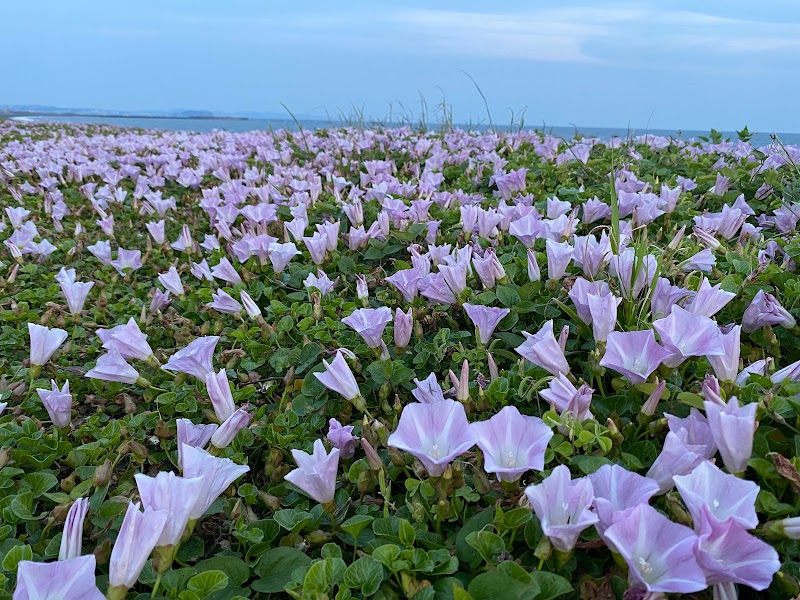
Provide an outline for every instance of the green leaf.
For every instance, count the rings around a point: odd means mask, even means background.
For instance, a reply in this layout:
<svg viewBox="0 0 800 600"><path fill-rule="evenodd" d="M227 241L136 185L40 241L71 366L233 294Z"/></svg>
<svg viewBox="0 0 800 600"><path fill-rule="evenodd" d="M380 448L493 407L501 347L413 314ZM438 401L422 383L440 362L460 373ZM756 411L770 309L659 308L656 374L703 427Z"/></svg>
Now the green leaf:
<svg viewBox="0 0 800 600"><path fill-rule="evenodd" d="M466 542L477 551L485 562L493 564L497 562L497 558L505 549L505 544L502 538L498 535L490 531L484 530L470 532L466 537Z"/></svg>
<svg viewBox="0 0 800 600"><path fill-rule="evenodd" d="M303 581L303 592L308 595L323 594L329 590L330 586L327 567L327 559L314 562L307 571Z"/></svg>
<svg viewBox="0 0 800 600"><path fill-rule="evenodd" d="M463 562L469 563L480 558L478 552L465 540L470 533L480 530L493 522L494 512L494 508L488 508L476 514L467 520L459 531L456 537L456 549L459 560Z"/></svg>
<svg viewBox="0 0 800 600"><path fill-rule="evenodd" d="M18 545L11 548L4 557L2 563L2 567L5 572L16 572L17 566L20 561L27 560L32 560L33 556L31 545Z"/></svg>
<svg viewBox="0 0 800 600"><path fill-rule="evenodd" d="M223 572L219 570L210 570L199 573L191 578L188 583L188 589L196 594L201 600L207 597L211 594L215 592L226 588L229 580L228 576Z"/></svg>
<svg viewBox="0 0 800 600"><path fill-rule="evenodd" d="M556 574L544 571L535 571L529 574L532 581L537 584L540 589L539 595L537 595L536 600L549 600L569 593L573 591L573 587L567 579Z"/></svg>
<svg viewBox="0 0 800 600"><path fill-rule="evenodd" d="M278 510L274 515L274 520L286 530L296 533L315 520L311 513L294 509Z"/></svg>
<svg viewBox="0 0 800 600"><path fill-rule="evenodd" d="M23 485L30 489L35 499L49 491L58 485L58 480L56 476L49 472L43 471L23 475L22 479Z"/></svg>
<svg viewBox="0 0 800 600"><path fill-rule="evenodd" d="M308 566L311 562L311 558L301 551L291 547L279 547L270 550L261 556L254 570L255 574L261 578L252 584L254 590L264 593L274 593L283 592L286 585L291 579L291 574L295 569Z"/></svg>
<svg viewBox="0 0 800 600"><path fill-rule="evenodd" d="M401 519L399 524L398 535L401 543L407 547L413 546L416 538L416 531L409 521L405 519Z"/></svg>
<svg viewBox="0 0 800 600"><path fill-rule="evenodd" d="M344 583L350 588L357 589L366 597L368 597L377 591L384 578L384 570L380 563L371 557L360 557L347 568L344 573Z"/></svg>
<svg viewBox="0 0 800 600"><path fill-rule="evenodd" d="M511 307L520 302L520 297L518 292L513 288L503 285L497 287L495 292L498 300L506 307Z"/></svg>
<svg viewBox="0 0 800 600"><path fill-rule="evenodd" d="M508 575L498 571L479 574L470 583L467 590L474 600L534 600L539 593L539 585L534 581L524 583Z"/></svg>
<svg viewBox="0 0 800 600"><path fill-rule="evenodd" d="M250 569L242 559L230 556L215 556L197 563L193 566L200 573L213 570L220 571L227 575L230 580L234 585L239 586L245 583L250 578Z"/></svg>
<svg viewBox="0 0 800 600"><path fill-rule="evenodd" d="M375 520L374 517L366 515L355 515L348 519L341 524L341 528L348 533L355 539L357 539L360 533Z"/></svg>

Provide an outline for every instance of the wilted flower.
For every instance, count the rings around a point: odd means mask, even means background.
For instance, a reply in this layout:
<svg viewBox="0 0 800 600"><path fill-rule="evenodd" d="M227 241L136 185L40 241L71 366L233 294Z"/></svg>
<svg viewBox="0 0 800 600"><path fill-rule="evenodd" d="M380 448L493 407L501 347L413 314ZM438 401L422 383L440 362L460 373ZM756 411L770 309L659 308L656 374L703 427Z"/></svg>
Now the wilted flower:
<svg viewBox="0 0 800 600"><path fill-rule="evenodd" d="M249 294L244 290L240 290L240 298L245 309L245 310L250 318L253 319L261 315L261 310Z"/></svg>
<svg viewBox="0 0 800 600"><path fill-rule="evenodd" d="M707 273L711 272L716 263L716 259L711 249L707 248L686 259L679 265L684 272L688 272L698 270Z"/></svg>
<svg viewBox="0 0 800 600"><path fill-rule="evenodd" d="M754 297L751 303L745 311L742 318L742 329L745 333L749 333L767 325L780 325L787 328L793 328L796 324L794 317L785 309L781 305L773 295L759 290Z"/></svg>
<svg viewBox="0 0 800 600"><path fill-rule="evenodd" d="M69 380L65 382L63 387L60 391L55 380L51 380L51 390L37 389L37 393L42 401L54 426L59 428L68 426L71 421L72 396L69 389Z"/></svg>
<svg viewBox="0 0 800 600"><path fill-rule="evenodd" d="M311 272L303 282L306 288L316 288L323 296L329 294L334 289L336 281L331 281L325 272L318 268L317 275Z"/></svg>
<svg viewBox="0 0 800 600"><path fill-rule="evenodd" d="M474 433L470 430L463 405L456 401L447 399L437 403L414 403L406 405L403 409L397 429L389 437L387 445L406 451L418 458L425 467L429 475L435 477L442 475L451 461L471 448L478 441Z"/></svg>
<svg viewBox="0 0 800 600"><path fill-rule="evenodd" d="M541 277L540 269L537 261L535 252L532 248L528 248L527 253L527 268L529 280L532 282L535 281L539 281Z"/></svg>
<svg viewBox="0 0 800 600"><path fill-rule="evenodd" d="M538 393L544 398L561 414L569 412L574 418L580 421L593 418L590 408L593 391L588 385L583 384L577 389L564 374L560 374L549 382L548 388Z"/></svg>
<svg viewBox="0 0 800 600"><path fill-rule="evenodd" d="M553 432L542 420L537 417L522 415L516 407L506 406L487 421L472 423L470 427L477 439L476 443L484 455L484 470L490 473L496 473L500 481L517 481L526 470L544 470L544 455Z"/></svg>
<svg viewBox="0 0 800 600"><path fill-rule="evenodd" d="M568 467L559 464L542 483L527 487L524 493L541 523L542 529L555 548L563 552L568 552L573 549L582 531L598 521L598 516L591 509L594 497L591 483L586 477L572 481Z"/></svg>
<svg viewBox="0 0 800 600"><path fill-rule="evenodd" d="M184 418L176 419L177 432L178 466L182 469L182 449L184 445L195 447L203 448L207 445L218 428L217 424L194 424L191 420Z"/></svg>
<svg viewBox="0 0 800 600"><path fill-rule="evenodd" d="M688 527L674 523L646 503L640 503L607 529L604 534L629 566L629 582L634 587L643 588L648 592L660 592L685 594L706 589L706 578L695 557L695 548L697 537Z"/></svg>
<svg viewBox="0 0 800 600"><path fill-rule="evenodd" d="M483 345L488 343L494 330L502 319L509 314L510 309L504 308L489 307L481 305L475 305L464 303L463 307L466 313L477 329L480 341Z"/></svg>
<svg viewBox="0 0 800 600"><path fill-rule="evenodd" d="M242 309L242 305L223 290L218 290L212 294L212 302L205 305L207 308L216 310L218 312L225 314L237 315L241 313Z"/></svg>
<svg viewBox="0 0 800 600"><path fill-rule="evenodd" d="M558 243L548 238L546 241L546 251L548 266L548 278L552 280L559 280L564 274L571 261L574 249L568 242L564 242Z"/></svg>
<svg viewBox="0 0 800 600"><path fill-rule="evenodd" d="M737 474L744 471L751 456L753 444L757 403L750 403L740 407L737 397L731 397L726 405L722 405L706 400L704 403L711 433L722 457L725 467L732 473Z"/></svg>
<svg viewBox="0 0 800 600"><path fill-rule="evenodd" d="M351 434L355 426L344 426L335 418L329 419L329 428L327 438L332 445L339 450L343 459L349 459L354 455L356 443L358 438Z"/></svg>
<svg viewBox="0 0 800 600"><path fill-rule="evenodd" d="M549 319L535 335L522 331L527 340L514 350L534 364L554 375L570 373L570 369L563 352L556 339L553 332L553 321Z"/></svg>
<svg viewBox="0 0 800 600"><path fill-rule="evenodd" d="M312 455L297 449L292 449L292 454L298 467L287 474L284 478L297 487L305 494L321 504L327 504L334 499L340 450L336 448L332 449L330 453L326 452L322 441L318 439L314 442Z"/></svg>

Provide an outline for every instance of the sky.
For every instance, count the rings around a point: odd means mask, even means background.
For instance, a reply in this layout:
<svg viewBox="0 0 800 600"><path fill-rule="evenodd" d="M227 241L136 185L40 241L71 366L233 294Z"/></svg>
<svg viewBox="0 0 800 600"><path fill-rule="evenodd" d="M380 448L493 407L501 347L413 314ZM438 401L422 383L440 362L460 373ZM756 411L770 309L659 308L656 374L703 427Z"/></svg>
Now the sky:
<svg viewBox="0 0 800 600"><path fill-rule="evenodd" d="M712 127L729 131L747 125L754 131L800 132L800 76L800 4L796 0L744 1L639 0L635 2L507 1L370 1L152 0L130 2L14 0L0 6L0 55L5 56L0 74L0 105L37 104L117 110L192 109L225 112L284 112L283 104L296 114L330 116L361 114L378 119L422 114L424 98L430 120L437 120L443 99L457 123L506 124L524 111L526 124L707 130Z"/></svg>

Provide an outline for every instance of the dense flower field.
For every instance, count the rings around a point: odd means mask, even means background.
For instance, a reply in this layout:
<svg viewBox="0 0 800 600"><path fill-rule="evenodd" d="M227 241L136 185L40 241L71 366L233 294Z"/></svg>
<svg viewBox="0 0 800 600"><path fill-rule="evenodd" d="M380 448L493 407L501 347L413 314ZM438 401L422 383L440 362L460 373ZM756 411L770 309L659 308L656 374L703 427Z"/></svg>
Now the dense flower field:
<svg viewBox="0 0 800 600"><path fill-rule="evenodd" d="M788 598L800 594L800 355L799 340L800 147L752 147L745 129L734 142L711 137L689 142L654 137L564 140L536 133L422 133L409 129L187 134L0 122L0 408L0 599L173 598L444 599L657 598L666 595Z"/></svg>

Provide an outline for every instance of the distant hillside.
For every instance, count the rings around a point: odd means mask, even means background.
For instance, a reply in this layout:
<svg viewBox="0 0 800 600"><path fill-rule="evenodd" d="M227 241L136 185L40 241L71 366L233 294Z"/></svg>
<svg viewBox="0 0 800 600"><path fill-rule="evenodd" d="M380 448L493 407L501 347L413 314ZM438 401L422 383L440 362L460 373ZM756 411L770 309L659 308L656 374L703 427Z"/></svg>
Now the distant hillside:
<svg viewBox="0 0 800 600"><path fill-rule="evenodd" d="M199 119L208 118L264 119L287 119L292 117L286 112L217 112L205 110L182 109L127 111L97 109L77 107L63 107L48 105L28 104L20 105L0 105L0 115L35 115L88 116L141 117L159 117ZM325 117L319 115L297 114L297 118L303 120L317 120Z"/></svg>

